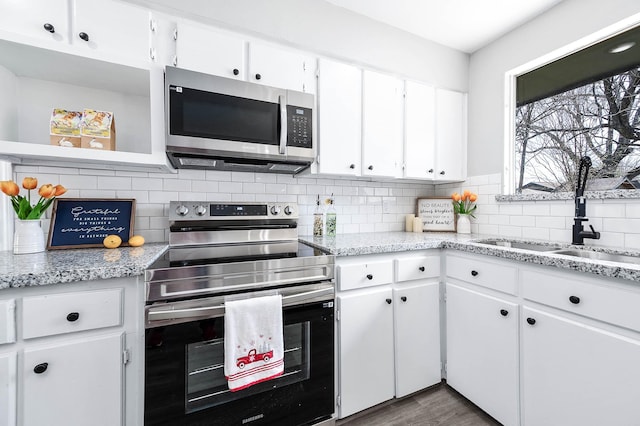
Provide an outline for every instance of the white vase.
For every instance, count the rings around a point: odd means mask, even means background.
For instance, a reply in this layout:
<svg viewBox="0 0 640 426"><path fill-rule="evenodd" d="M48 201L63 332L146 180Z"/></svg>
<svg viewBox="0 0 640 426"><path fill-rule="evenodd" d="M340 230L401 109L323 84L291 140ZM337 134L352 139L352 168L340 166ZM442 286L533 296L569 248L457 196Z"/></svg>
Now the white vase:
<svg viewBox="0 0 640 426"><path fill-rule="evenodd" d="M464 234L470 234L471 232L470 223L470 219L469 215L465 214L459 214L457 220L457 233Z"/></svg>
<svg viewBox="0 0 640 426"><path fill-rule="evenodd" d="M13 254L23 254L43 252L45 250L44 237L40 219L30 220L24 220L16 219L15 222L13 252Z"/></svg>

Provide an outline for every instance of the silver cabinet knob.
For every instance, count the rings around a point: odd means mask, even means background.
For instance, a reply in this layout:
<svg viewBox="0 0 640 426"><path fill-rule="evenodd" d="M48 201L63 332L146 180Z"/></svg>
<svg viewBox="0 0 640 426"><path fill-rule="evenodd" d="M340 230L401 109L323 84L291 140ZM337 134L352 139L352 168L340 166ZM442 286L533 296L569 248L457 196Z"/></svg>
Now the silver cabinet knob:
<svg viewBox="0 0 640 426"><path fill-rule="evenodd" d="M293 211L290 207L291 206L286 206L284 210L285 215L290 215L294 212Z"/></svg>
<svg viewBox="0 0 640 426"><path fill-rule="evenodd" d="M207 212L207 208L205 206L201 205L200 205L196 207L195 210L196 215L200 216L204 216Z"/></svg>
<svg viewBox="0 0 640 426"><path fill-rule="evenodd" d="M279 206L272 206L270 210L270 211L272 215L277 215L279 214L281 210Z"/></svg>

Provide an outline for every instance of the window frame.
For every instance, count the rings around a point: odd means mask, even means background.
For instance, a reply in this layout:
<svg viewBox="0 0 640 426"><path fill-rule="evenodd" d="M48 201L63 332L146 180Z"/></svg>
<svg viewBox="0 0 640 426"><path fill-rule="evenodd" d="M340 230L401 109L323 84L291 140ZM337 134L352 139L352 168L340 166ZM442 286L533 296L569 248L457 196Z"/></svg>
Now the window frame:
<svg viewBox="0 0 640 426"><path fill-rule="evenodd" d="M565 57L627 31L640 25L640 12L557 49L510 70L505 73L504 92L505 119L504 128L504 154L502 191L502 195L516 195L515 186L515 147L516 83L517 77ZM517 194L518 198L528 197L526 195Z"/></svg>

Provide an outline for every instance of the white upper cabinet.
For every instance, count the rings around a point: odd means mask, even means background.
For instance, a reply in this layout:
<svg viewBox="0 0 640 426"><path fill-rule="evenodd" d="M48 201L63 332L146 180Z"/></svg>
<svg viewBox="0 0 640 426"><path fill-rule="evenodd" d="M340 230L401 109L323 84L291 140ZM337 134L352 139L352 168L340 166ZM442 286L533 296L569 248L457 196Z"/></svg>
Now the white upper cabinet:
<svg viewBox="0 0 640 426"><path fill-rule="evenodd" d="M315 94L315 76L317 65L317 60L314 56L265 44L250 42L249 47L249 60L248 81L265 85Z"/></svg>
<svg viewBox="0 0 640 426"><path fill-rule="evenodd" d="M194 22L182 20L177 23L176 36L176 60L165 65L173 65L182 68L204 73L242 80L246 77L246 57L245 50L246 43L244 39L214 30L210 27Z"/></svg>
<svg viewBox="0 0 640 426"><path fill-rule="evenodd" d="M107 2L103 0L74 0L73 4L72 15L73 16L71 42L81 50L81 54L92 52L102 54L109 53L117 57L121 55L137 60L150 60L150 15L149 11L139 7L115 1Z"/></svg>
<svg viewBox="0 0 640 426"><path fill-rule="evenodd" d="M407 80L406 84L405 107L405 124L404 177L422 179L434 179L436 174L435 153L436 149L435 142L435 89L427 85Z"/></svg>
<svg viewBox="0 0 640 426"><path fill-rule="evenodd" d="M69 42L70 26L68 16L68 0L35 0L27 1L5 0L0 0L0 30L22 35L29 38L38 39L47 42Z"/></svg>
<svg viewBox="0 0 640 426"><path fill-rule="evenodd" d="M395 77L371 71L365 70L363 74L363 139L362 174L366 176L400 177L403 142L403 81Z"/></svg>
<svg viewBox="0 0 640 426"><path fill-rule="evenodd" d="M436 160L435 179L446 181L457 181L466 179L466 144L467 102L465 94L443 89L436 89Z"/></svg>
<svg viewBox="0 0 640 426"><path fill-rule="evenodd" d="M0 19L0 30L20 36L19 40L49 48L116 62L124 61L143 61L150 60L150 12L140 7L115 1L101 0L47 0L23 1L0 0L0 8L2 12Z"/></svg>
<svg viewBox="0 0 640 426"><path fill-rule="evenodd" d="M318 173L345 175L360 175L361 169L362 116L362 71L357 67L325 59L319 59L318 91L318 136L319 140L318 161Z"/></svg>

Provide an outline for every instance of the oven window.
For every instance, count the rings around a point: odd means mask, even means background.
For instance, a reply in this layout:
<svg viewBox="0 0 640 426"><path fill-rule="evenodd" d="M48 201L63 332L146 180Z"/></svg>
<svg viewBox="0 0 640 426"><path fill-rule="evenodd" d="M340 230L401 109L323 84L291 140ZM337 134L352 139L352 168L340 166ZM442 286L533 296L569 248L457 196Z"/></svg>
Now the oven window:
<svg viewBox="0 0 640 426"><path fill-rule="evenodd" d="M175 135L192 136L214 139L249 142L275 145L279 143L278 134L279 104L185 88L179 93L175 90L170 90L170 133Z"/></svg>
<svg viewBox="0 0 640 426"><path fill-rule="evenodd" d="M190 344L186 346L186 354L187 364L185 393L185 412L189 413L227 403L231 401L299 382L309 379L310 362L309 351L309 337L310 323L307 322L288 325L283 327L285 349L284 372L281 377L266 382L260 383L238 392L230 392L227 383L224 373L224 348L223 339L218 339Z"/></svg>

